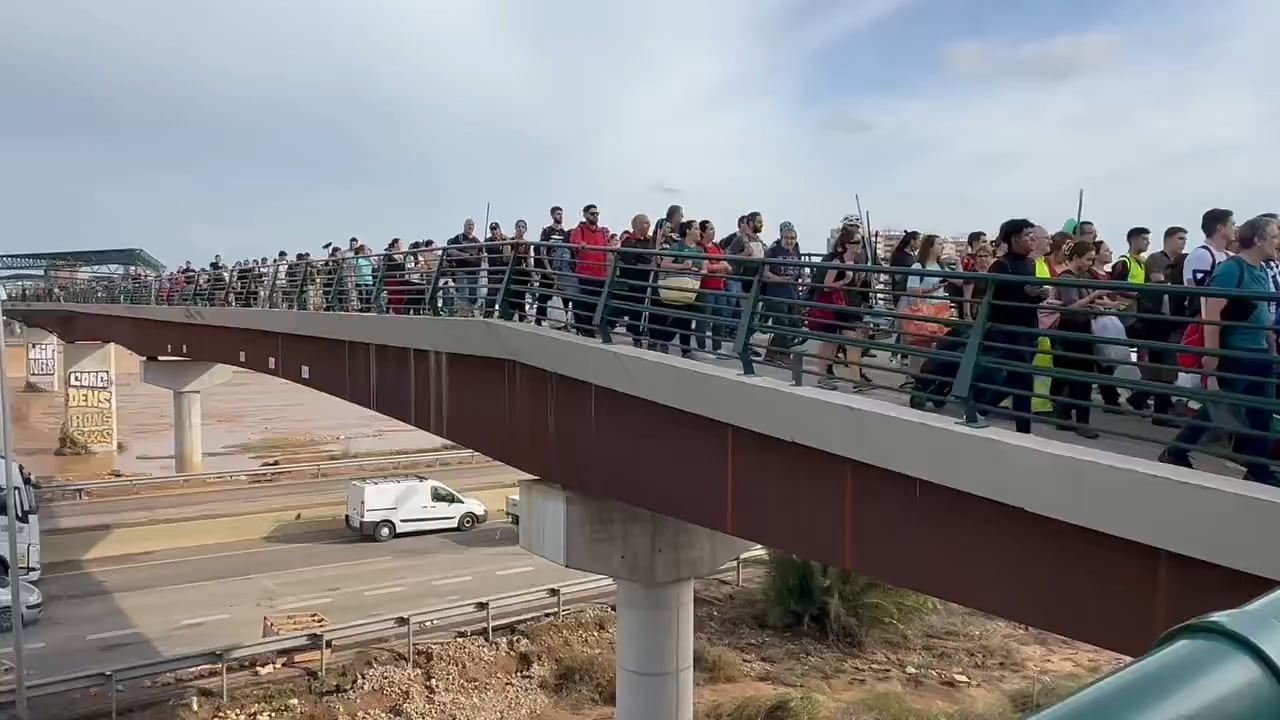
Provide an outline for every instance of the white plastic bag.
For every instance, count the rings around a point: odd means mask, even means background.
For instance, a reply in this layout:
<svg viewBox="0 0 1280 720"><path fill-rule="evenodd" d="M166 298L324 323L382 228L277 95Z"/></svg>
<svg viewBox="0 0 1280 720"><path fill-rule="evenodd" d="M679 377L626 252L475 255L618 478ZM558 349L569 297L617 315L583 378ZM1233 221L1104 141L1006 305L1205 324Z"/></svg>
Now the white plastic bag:
<svg viewBox="0 0 1280 720"><path fill-rule="evenodd" d="M1128 361L1130 357L1130 349L1127 342L1127 335L1122 322L1117 316L1108 314L1095 317L1092 321L1092 333L1100 341L1095 342L1095 353L1102 365L1114 365ZM1124 342L1115 344L1101 340L1119 340Z"/></svg>

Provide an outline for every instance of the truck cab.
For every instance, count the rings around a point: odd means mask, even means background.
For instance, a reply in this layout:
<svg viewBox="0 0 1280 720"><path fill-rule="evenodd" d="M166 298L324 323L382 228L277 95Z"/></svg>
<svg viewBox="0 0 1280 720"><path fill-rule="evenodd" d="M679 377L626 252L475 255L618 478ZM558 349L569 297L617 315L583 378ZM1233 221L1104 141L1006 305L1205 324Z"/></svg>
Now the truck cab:
<svg viewBox="0 0 1280 720"><path fill-rule="evenodd" d="M347 496L346 526L352 531L382 543L402 534L448 529L470 530L489 519L487 509L479 500L465 496L439 482L426 477L414 475L352 481Z"/></svg>

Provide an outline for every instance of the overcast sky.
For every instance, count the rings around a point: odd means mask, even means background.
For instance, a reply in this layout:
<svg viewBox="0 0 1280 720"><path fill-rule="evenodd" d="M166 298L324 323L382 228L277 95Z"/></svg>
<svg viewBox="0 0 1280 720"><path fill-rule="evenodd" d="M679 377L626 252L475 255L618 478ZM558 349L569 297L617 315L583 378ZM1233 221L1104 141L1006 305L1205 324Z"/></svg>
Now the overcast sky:
<svg viewBox="0 0 1280 720"><path fill-rule="evenodd" d="M782 219L797 223L803 245L816 246L860 194L875 224L960 234L1022 215L1054 227L1074 213L1076 188L1086 188L1086 213L1114 241L1131 225L1195 225L1207 206L1229 206L1242 215L1280 209L1280 62L1272 44L1280 28L1280 2L1260 0L670 0L465 0L111 0L44 0L8 4L0 15L0 214L5 223L1 251L138 246L169 264L309 249L357 235L379 250L390 237L445 239L491 203L494 218L510 229L518 217L540 227L551 204L564 205L572 219L585 202L600 204L606 224L621 230L636 211L659 215L673 201L727 229L747 209L764 211L771 235Z"/></svg>

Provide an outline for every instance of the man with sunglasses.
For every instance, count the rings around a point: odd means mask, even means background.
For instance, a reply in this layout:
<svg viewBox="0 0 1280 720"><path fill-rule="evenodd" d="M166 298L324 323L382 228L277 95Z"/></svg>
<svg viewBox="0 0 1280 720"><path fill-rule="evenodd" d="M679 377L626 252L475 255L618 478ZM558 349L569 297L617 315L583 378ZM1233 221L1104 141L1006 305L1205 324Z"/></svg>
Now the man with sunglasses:
<svg viewBox="0 0 1280 720"><path fill-rule="evenodd" d="M597 304L607 278L610 259L608 250L610 233L607 228L599 224L599 209L594 203L583 207L583 220L570 232L570 241L575 257L575 269L581 297L573 303L573 319L577 332L587 337L595 337L596 331L593 320Z"/></svg>

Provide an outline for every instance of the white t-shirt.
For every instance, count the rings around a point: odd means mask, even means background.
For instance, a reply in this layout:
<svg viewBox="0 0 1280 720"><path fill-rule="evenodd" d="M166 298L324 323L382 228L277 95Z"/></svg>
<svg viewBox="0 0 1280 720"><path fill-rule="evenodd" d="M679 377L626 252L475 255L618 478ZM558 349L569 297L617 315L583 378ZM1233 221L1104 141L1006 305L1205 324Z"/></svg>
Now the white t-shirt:
<svg viewBox="0 0 1280 720"><path fill-rule="evenodd" d="M1202 245L1194 248L1189 252L1184 262L1183 271L1183 284L1187 286L1205 287L1208 283L1209 278L1216 266L1232 256L1231 252L1216 250L1206 245Z"/></svg>

